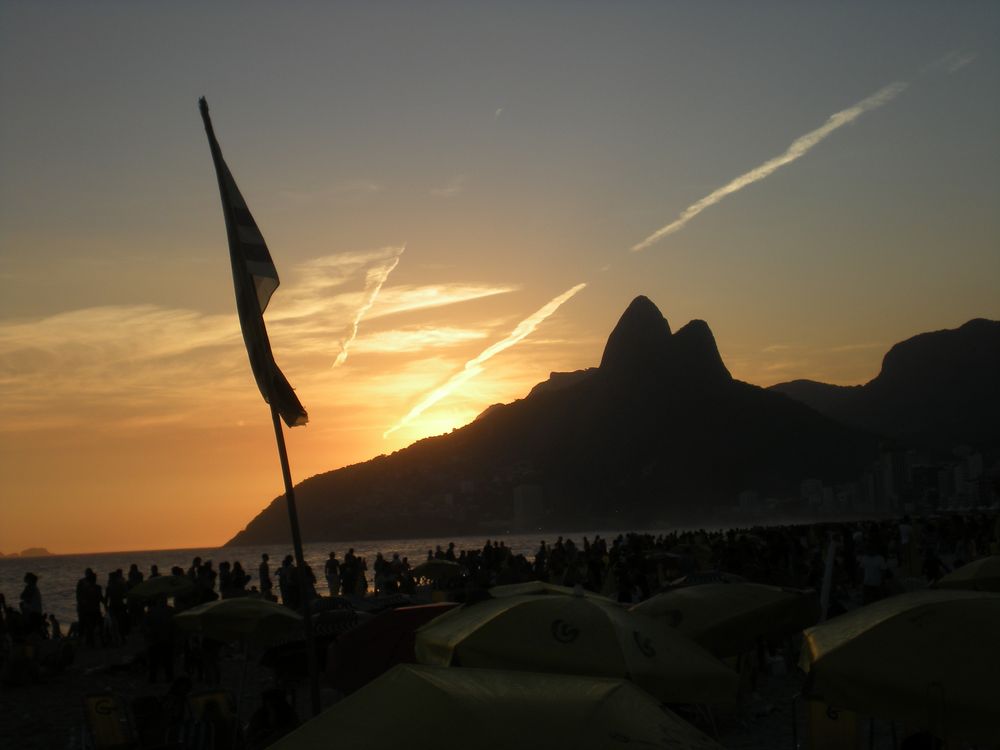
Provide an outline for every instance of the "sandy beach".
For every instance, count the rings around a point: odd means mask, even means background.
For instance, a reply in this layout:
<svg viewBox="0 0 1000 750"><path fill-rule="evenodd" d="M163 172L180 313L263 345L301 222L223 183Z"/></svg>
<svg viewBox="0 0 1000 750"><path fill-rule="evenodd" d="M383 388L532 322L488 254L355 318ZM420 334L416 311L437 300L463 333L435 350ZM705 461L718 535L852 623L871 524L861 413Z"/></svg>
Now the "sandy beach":
<svg viewBox="0 0 1000 750"><path fill-rule="evenodd" d="M162 680L155 684L148 683L144 663L136 660L142 653L141 639L135 637L129 644L110 648L81 648L70 668L34 684L0 688L3 709L0 713L0 747L28 750L61 750L81 747L84 728L84 697L96 693L111 693L133 699L143 696L163 697L170 685ZM724 747L738 749L793 748L793 700L801 686L801 676L792 672L781 675L761 675L756 692L731 711L716 712L710 719L705 715L698 716L698 726L709 735L716 733ZM244 725L259 704L259 694L274 682L272 673L252 659L248 662L240 715ZM242 655L228 651L221 660L222 686L237 695L245 666ZM304 720L308 713L308 693L302 685L296 696L297 711ZM324 705L331 705L339 696L329 688L321 691ZM803 713L798 711L798 730L800 743L805 729ZM213 687L195 682L193 691Z"/></svg>

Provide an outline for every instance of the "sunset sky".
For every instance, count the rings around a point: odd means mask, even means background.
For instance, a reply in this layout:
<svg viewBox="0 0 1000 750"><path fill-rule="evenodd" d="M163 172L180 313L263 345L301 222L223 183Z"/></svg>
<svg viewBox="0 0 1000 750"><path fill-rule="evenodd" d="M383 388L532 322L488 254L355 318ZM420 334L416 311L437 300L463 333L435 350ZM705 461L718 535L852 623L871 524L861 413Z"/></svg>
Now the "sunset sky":
<svg viewBox="0 0 1000 750"><path fill-rule="evenodd" d="M597 365L607 335L633 296L646 294L676 329L694 317L707 320L733 376L763 386L799 377L853 385L873 378L889 345L922 331L954 327L974 317L1000 319L1000 4L993 2L798 3L648 2L233 3L0 2L0 388L0 552L41 545L57 552L211 546L226 542L282 489L269 413L254 384L237 321L219 192L196 100L206 95L224 156L266 239L282 280L265 316L275 357L311 416L309 425L287 432L295 481L461 427L491 404L520 398L551 372Z"/></svg>

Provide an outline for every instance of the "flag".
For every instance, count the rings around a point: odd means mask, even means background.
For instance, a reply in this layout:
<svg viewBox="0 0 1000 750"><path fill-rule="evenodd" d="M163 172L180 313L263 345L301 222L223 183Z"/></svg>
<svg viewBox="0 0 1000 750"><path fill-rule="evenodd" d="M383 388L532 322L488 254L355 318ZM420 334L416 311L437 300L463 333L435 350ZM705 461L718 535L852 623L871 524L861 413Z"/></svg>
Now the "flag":
<svg viewBox="0 0 1000 750"><path fill-rule="evenodd" d="M199 104L211 151L218 180L228 238L238 315L252 370L264 400L274 408L289 427L306 424L308 416L287 380L274 361L264 323L263 316L271 296L280 283L276 269L264 240L224 160L211 123L205 98L200 98Z"/></svg>

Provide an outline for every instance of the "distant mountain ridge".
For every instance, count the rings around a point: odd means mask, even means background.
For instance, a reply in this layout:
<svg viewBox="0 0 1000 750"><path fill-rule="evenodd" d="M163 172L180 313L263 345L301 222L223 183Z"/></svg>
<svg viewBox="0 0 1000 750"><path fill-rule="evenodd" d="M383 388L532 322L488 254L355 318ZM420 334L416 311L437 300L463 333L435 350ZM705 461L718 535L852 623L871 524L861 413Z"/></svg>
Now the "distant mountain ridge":
<svg viewBox="0 0 1000 750"><path fill-rule="evenodd" d="M609 336L599 367L568 373L554 373L521 400L488 408L474 422L449 434L422 440L394 454L309 478L296 487L303 536L311 540L485 532L509 528L512 522L526 526L593 527L604 524L635 526L696 521L708 517L715 505L733 503L737 492L750 487L768 492L793 492L803 478L816 477L832 482L855 477L877 453L877 437L865 431L843 425L784 395L734 380L721 359L711 330L704 321L693 320L675 333L650 299L641 296L632 301ZM284 498L278 497L228 544L280 543L288 537Z"/></svg>
<svg viewBox="0 0 1000 750"><path fill-rule="evenodd" d="M994 447L1000 440L1000 321L974 319L957 328L919 334L893 346L884 357L880 373L865 385L837 386L806 380L799 380L773 385L769 390L785 394L842 423L894 438L908 445L948 448L961 443Z"/></svg>

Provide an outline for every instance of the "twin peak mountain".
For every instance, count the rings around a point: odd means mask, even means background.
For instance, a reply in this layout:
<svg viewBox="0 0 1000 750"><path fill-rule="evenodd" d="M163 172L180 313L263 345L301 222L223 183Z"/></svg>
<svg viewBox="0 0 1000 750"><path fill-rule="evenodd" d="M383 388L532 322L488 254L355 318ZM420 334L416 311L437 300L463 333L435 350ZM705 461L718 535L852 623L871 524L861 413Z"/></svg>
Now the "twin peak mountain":
<svg viewBox="0 0 1000 750"><path fill-rule="evenodd" d="M305 479L295 490L305 541L487 534L511 530L663 527L709 520L718 506L733 504L739 491L750 489L781 495L795 494L803 478L818 478L830 483L857 478L878 454L879 442L892 431L874 429L856 418L878 398L865 391L802 381L765 389L733 379L720 357L712 332L704 321L693 320L674 333L656 306L642 295L632 301L609 336L599 367L553 375L521 400L488 408L473 422L446 435L425 439L393 454ZM277 498L228 544L282 544L288 537L284 496ZM976 345L1000 351L1000 322L973 321L987 340ZM1000 364L992 361L993 374L1000 375Z"/></svg>

